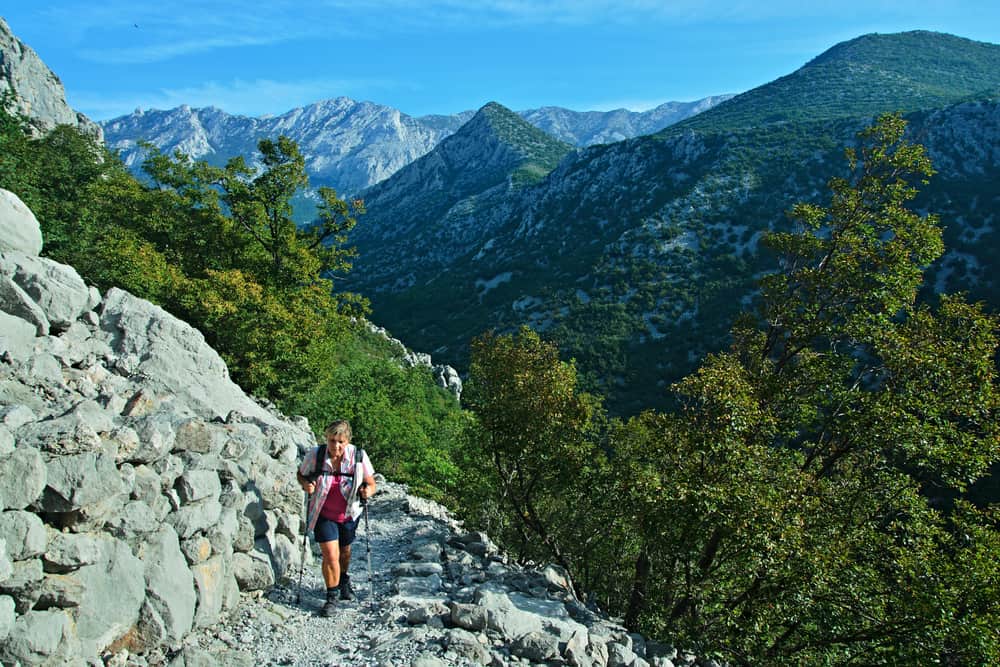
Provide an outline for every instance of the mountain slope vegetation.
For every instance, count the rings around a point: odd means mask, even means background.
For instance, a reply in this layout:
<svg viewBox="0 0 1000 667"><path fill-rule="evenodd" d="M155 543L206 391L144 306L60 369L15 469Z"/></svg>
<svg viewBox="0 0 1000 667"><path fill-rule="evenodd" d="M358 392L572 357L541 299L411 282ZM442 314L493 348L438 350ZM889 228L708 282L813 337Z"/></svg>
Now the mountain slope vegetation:
<svg viewBox="0 0 1000 667"><path fill-rule="evenodd" d="M927 31L913 31L894 34L869 34L836 45L791 74L737 96L726 103L663 131L669 133L689 130L719 131L753 127L770 123L872 117L888 111L908 112L942 107L999 92L1000 46Z"/></svg>
<svg viewBox="0 0 1000 667"><path fill-rule="evenodd" d="M340 280L349 270L351 253L342 236L363 210L324 189L320 217L310 228L298 228L292 218L291 197L308 184L298 148L285 137L260 143L261 170L249 169L240 157L223 168L156 153L147 166L152 186L138 181L114 155L70 126L61 126L42 137L31 138L24 120L0 110L0 186L17 194L36 213L45 237L45 255L76 267L85 279L102 288L117 286L150 300L197 327L226 362L233 379L260 399L275 402L285 413L305 415L319 432L333 418L350 419L358 440L378 457L382 471L440 498L457 471L447 452L458 442L465 417L453 395L437 385L429 368L404 366L401 348L369 330L359 318L367 312L365 299L338 288Z"/></svg>
<svg viewBox="0 0 1000 667"><path fill-rule="evenodd" d="M498 103L489 103L456 133L446 138L428 154L405 167L385 181L361 193L368 211L365 224L350 235L358 250L355 289L362 290L378 285L390 274L396 284L430 274L450 261L452 253L469 251L468 238L477 239L485 230L474 223L477 212L499 205L513 193L538 182L573 148L549 136ZM449 254L443 256L435 253L439 246Z"/></svg>
<svg viewBox="0 0 1000 667"><path fill-rule="evenodd" d="M809 200L819 195L831 174L843 175L839 152L878 112L909 109L911 135L924 140L939 172L922 195L921 205L936 205L944 220L951 249L930 271L929 284L956 284L963 276L977 295L997 297L992 280L997 235L990 213L997 197L995 151L998 107L994 98L970 99L971 91L996 89L1000 82L1000 47L933 33L921 32L898 35L870 35L833 48L794 74L734 98L656 135L581 150L568 155L544 180L465 213L460 244L436 233L434 218L416 211L404 220L413 235L406 256L382 248L378 262L408 267L405 272L370 277L363 285L378 318L415 345L441 353L453 366L466 367L468 341L485 329L514 330L526 322L577 360L586 386L607 395L613 411L626 415L670 402L663 387L693 370L706 353L724 347L732 318L754 293L754 277L775 268L774 257L757 247L763 232L788 226L785 209L790 199ZM926 58L958 67L953 85ZM384 228L375 222L363 232L376 238ZM409 269L424 258L430 267L425 273ZM967 151L956 155L956 137Z"/></svg>

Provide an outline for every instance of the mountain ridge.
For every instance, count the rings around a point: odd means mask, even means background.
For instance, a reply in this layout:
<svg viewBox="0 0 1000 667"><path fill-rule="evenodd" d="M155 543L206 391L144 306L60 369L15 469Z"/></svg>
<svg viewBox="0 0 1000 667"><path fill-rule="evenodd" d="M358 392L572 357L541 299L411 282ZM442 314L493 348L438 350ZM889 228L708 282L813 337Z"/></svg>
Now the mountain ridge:
<svg viewBox="0 0 1000 667"><path fill-rule="evenodd" d="M945 106L998 88L996 72L1000 70L1000 45L978 42L949 34L929 31L911 31L891 34L871 33L834 45L794 71L771 82L740 94L713 108L662 130L659 134L684 131L688 129L729 130L795 120L872 116L889 111L908 112Z"/></svg>
<svg viewBox="0 0 1000 667"><path fill-rule="evenodd" d="M407 266L406 274L431 271L448 257L433 257L433 245L448 243L453 252L456 247L468 249L467 239L469 235L467 213L500 202L508 192L526 187L544 177L573 147L551 137L495 101L482 107L469 121L428 153L385 180L362 192L368 212L362 224L355 228L350 240L359 247L359 255L355 262L355 278L363 276L365 285L375 276L383 276ZM424 252L419 267L407 262L399 263L400 255L412 251L415 239ZM393 257L392 263L380 261L385 256ZM419 220L433 221L421 226Z"/></svg>
<svg viewBox="0 0 1000 667"><path fill-rule="evenodd" d="M559 343L565 355L576 358L592 389L607 395L618 410L628 413L662 405L665 385L689 372L701 356L723 346L732 318L753 294L753 277L773 268L756 247L763 232L786 225L784 210L797 201L817 201L831 176L844 174L842 151L879 111L896 110L895 92L877 79L878 91L859 91L852 99L860 100L858 113L842 117L836 109L787 107L787 101L806 98L809 89L833 96L843 82L842 73L812 68L799 78L789 75L652 135L581 149L569 154L544 180L467 214L467 236L460 247L414 237L407 257L381 257L383 263L411 269L423 260L416 249L433 247L437 257L451 257L448 263L402 282L359 279L361 290L368 290L377 317L418 347L433 350L461 369L470 338L492 327L507 332L526 322ZM955 264L950 282L989 276L995 261L986 256L997 240L989 204L997 189L983 174L997 173L996 151L956 155L953 134L969 146L996 146L996 104L988 100L968 102L968 89L987 89L1000 82L996 74L939 93L951 103L939 104L913 95L906 80L897 98L926 103L909 115L913 137L928 137L932 159L954 166L937 175L938 182L949 182L950 193L931 186L920 202L956 222L945 230L951 249L941 265ZM871 67L889 72L900 63L873 61ZM416 228L436 229L437 221L409 221ZM966 237L980 239L979 247L961 240ZM987 49L992 59L1000 47ZM978 205L972 183L981 194ZM787 87L804 83L806 90Z"/></svg>
<svg viewBox="0 0 1000 667"><path fill-rule="evenodd" d="M72 109L67 102L63 85L58 76L48 68L35 51L15 36L4 19L0 16L0 94L12 93L13 110L20 112L29 119L29 123L36 134L43 134L61 123L77 127L84 133L103 141L102 128L83 114Z"/></svg>
<svg viewBox="0 0 1000 667"><path fill-rule="evenodd" d="M184 105L168 110L137 110L131 114L102 122L109 148L116 149L132 171L137 174L146 153L137 145L139 140L148 141L169 154L178 149L191 157L219 165L238 153L251 162L258 139L285 133L298 143L314 185L330 185L344 194L353 194L382 180L427 152L473 117L473 110L449 115L410 116L389 106L337 97L290 110L282 114L257 117L230 114L214 107L196 108ZM536 126L569 143L588 143L608 141L642 132L659 130L668 123L713 106L727 96L716 96L689 103L668 102L647 112L579 112L553 107L519 112L522 117L531 116Z"/></svg>

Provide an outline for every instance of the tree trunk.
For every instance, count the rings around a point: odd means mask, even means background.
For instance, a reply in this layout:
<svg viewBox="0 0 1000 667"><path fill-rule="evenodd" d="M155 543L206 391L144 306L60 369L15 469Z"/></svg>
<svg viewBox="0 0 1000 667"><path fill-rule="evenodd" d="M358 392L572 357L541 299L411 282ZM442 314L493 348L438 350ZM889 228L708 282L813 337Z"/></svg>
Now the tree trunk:
<svg viewBox="0 0 1000 667"><path fill-rule="evenodd" d="M624 620L625 627L631 631L636 631L640 616L645 609L651 566L651 562L644 548L639 554L634 565L635 571L632 588Z"/></svg>

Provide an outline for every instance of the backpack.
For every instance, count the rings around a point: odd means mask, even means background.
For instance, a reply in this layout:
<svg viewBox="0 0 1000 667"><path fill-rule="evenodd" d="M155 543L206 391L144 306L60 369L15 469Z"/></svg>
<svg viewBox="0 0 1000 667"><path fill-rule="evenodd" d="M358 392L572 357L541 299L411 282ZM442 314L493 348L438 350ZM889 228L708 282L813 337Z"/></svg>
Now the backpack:
<svg viewBox="0 0 1000 667"><path fill-rule="evenodd" d="M363 464L365 453L362 447L355 446L354 468L349 472L333 471L327 471L323 470L323 466L327 457L327 447L325 443L319 446L313 473L307 478L311 481L315 482L319 477L324 475L328 476L343 477L349 476L356 477L357 467L359 462ZM356 494L359 486L364 484L362 474L360 485L356 483L353 490L352 495Z"/></svg>

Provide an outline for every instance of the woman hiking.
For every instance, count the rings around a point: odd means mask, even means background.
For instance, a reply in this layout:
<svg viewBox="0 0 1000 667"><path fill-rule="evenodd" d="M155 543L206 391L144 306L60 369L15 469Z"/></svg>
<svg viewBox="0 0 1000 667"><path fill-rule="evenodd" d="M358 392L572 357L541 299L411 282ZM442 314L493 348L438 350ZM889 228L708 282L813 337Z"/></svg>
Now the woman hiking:
<svg viewBox="0 0 1000 667"><path fill-rule="evenodd" d="M347 421L337 420L324 429L325 446L316 447L307 453L297 473L298 482L310 499L307 511L308 521L307 530L314 531L315 541L319 543L322 556L322 573L326 588L326 601L319 613L324 616L331 616L335 611L337 594L343 600L352 600L353 595L348 572L351 556L351 547L362 511L361 500L371 497L376 491L373 467L366 453L351 444L351 427ZM317 459L325 452L324 460L318 466Z"/></svg>

